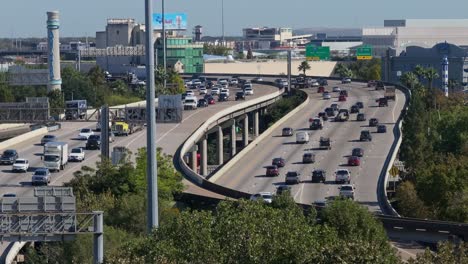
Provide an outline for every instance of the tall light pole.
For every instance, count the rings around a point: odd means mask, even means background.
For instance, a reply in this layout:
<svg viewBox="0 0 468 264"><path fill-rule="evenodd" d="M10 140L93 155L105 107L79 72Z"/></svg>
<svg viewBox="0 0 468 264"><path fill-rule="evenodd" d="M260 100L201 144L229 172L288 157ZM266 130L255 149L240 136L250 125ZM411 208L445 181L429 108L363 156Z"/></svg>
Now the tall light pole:
<svg viewBox="0 0 468 264"><path fill-rule="evenodd" d="M222 46L224 46L225 39L224 24L224 0L222 0L221 4L222 2Z"/></svg>
<svg viewBox="0 0 468 264"><path fill-rule="evenodd" d="M155 228L157 228L159 224L158 219L158 199L157 176L156 136L156 122L155 117L156 113L155 108L155 88L154 65L154 44L153 40L152 1L154 0L146 0L145 11L146 27L146 71L147 75L146 86L146 93L147 137L147 197L148 202L147 209L147 228L149 233Z"/></svg>
<svg viewBox="0 0 468 264"><path fill-rule="evenodd" d="M166 55L166 41L165 22L165 2L166 1L162 0L162 26L163 52L163 65L164 69L163 82L164 88L166 88L166 73L167 67L166 62L167 64Z"/></svg>

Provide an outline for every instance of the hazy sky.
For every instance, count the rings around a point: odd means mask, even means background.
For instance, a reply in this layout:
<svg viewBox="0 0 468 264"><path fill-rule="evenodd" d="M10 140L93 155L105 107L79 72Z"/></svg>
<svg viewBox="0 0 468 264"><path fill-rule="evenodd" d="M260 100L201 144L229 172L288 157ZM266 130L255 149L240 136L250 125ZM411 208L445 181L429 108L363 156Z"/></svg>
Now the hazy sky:
<svg viewBox="0 0 468 264"><path fill-rule="evenodd" d="M383 26L383 19L417 18L468 18L468 0L341 0L224 0L225 18L225 29L226 35L242 35L242 27L261 26L286 26L295 28L314 27L346 27ZM135 18L139 23L144 23L144 0L1 0L0 31L0 38L21 37L44 37L46 33L46 11L57 10L61 12L61 36L95 36L96 31L104 30L107 18ZM199 24L203 26L205 35L221 35L221 0L166 0L166 12L183 12L187 13L190 32L193 26ZM156 0L154 4L154 12L161 12L161 0Z"/></svg>

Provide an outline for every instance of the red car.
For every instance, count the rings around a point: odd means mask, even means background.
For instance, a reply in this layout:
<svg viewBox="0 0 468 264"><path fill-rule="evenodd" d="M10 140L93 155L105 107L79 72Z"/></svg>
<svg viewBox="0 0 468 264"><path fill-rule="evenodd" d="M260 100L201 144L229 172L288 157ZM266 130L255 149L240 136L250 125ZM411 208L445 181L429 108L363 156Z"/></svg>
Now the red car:
<svg viewBox="0 0 468 264"><path fill-rule="evenodd" d="M346 101L347 100L345 95L340 95L339 98L340 103L342 101Z"/></svg>
<svg viewBox="0 0 468 264"><path fill-rule="evenodd" d="M318 93L323 93L325 90L326 89L322 86L321 86L319 87L318 88Z"/></svg>
<svg viewBox="0 0 468 264"><path fill-rule="evenodd" d="M266 174L267 178L269 176L279 176L279 171L277 166L275 165L270 165L272 166L267 166L266 169Z"/></svg>
<svg viewBox="0 0 468 264"><path fill-rule="evenodd" d="M215 104L215 99L212 97L211 96L208 100L207 98L208 104L212 105Z"/></svg>
<svg viewBox="0 0 468 264"><path fill-rule="evenodd" d="M356 156L352 156L348 158L348 166L360 166L360 158Z"/></svg>

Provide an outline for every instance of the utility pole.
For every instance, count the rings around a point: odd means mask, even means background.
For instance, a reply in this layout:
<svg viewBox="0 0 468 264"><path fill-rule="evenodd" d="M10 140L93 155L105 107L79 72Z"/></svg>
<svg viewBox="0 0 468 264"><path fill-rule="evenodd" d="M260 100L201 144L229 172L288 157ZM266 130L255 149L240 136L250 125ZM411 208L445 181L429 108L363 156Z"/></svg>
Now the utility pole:
<svg viewBox="0 0 468 264"><path fill-rule="evenodd" d="M166 50L166 40L165 21L165 2L166 1L162 0L162 30L163 48L163 63L164 71L163 80L164 88L166 88L166 76L167 64L166 55L167 57Z"/></svg>
<svg viewBox="0 0 468 264"><path fill-rule="evenodd" d="M222 2L222 46L226 45L224 44L225 42L225 38L224 23L224 0L222 0L221 4Z"/></svg>
<svg viewBox="0 0 468 264"><path fill-rule="evenodd" d="M147 180L148 190L147 196L148 201L147 210L147 230L149 234L153 229L158 227L159 223L158 218L158 199L157 176L156 136L156 122L155 117L156 113L155 108L155 90L154 67L154 44L153 39L152 2L153 0L146 0L146 10L145 14L146 20L146 71L147 75L146 86L147 86L146 93L147 139ZM164 20L163 22L163 29L164 27Z"/></svg>

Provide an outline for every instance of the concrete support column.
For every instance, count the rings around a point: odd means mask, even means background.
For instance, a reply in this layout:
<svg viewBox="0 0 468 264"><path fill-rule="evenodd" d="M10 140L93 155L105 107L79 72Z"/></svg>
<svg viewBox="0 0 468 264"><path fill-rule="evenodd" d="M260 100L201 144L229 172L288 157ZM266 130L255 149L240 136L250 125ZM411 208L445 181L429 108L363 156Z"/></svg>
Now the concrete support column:
<svg viewBox="0 0 468 264"><path fill-rule="evenodd" d="M93 247L93 260L94 264L101 264L103 263L104 255L104 248L103 231L104 233L103 226L103 212L101 211L92 211L95 215L94 224Z"/></svg>
<svg viewBox="0 0 468 264"><path fill-rule="evenodd" d="M235 156L236 154L236 143L237 139L236 130L236 124L234 119L231 128L231 157Z"/></svg>
<svg viewBox="0 0 468 264"><path fill-rule="evenodd" d="M248 145L249 141L249 129L248 118L248 114L245 114L245 117L243 121L244 126L243 131L243 139L244 147L246 147Z"/></svg>
<svg viewBox="0 0 468 264"><path fill-rule="evenodd" d="M206 137L202 139L201 144L201 153L200 151L201 156L200 173L200 175L204 176L208 175L208 161L207 163L208 156L207 141Z"/></svg>
<svg viewBox="0 0 468 264"><path fill-rule="evenodd" d="M191 151L190 159L190 163L191 169L195 172L197 172L197 166L198 168L197 159L197 150L193 150L195 151Z"/></svg>
<svg viewBox="0 0 468 264"><path fill-rule="evenodd" d="M255 137L258 137L259 135L259 111L254 111L253 114L253 133Z"/></svg>
<svg viewBox="0 0 468 264"><path fill-rule="evenodd" d="M217 137L217 146L218 160L218 164L221 165L224 163L224 157L223 140L223 131L221 126L218 126Z"/></svg>

